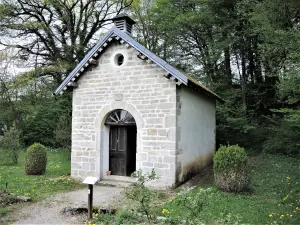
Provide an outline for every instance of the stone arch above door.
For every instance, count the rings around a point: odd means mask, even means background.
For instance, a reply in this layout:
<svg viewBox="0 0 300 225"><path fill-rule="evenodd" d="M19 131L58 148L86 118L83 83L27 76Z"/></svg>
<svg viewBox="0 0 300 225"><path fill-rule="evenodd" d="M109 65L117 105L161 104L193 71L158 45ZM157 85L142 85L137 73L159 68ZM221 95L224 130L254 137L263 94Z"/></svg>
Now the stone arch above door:
<svg viewBox="0 0 300 225"><path fill-rule="evenodd" d="M141 152L142 147L141 136L141 131L144 127L144 122L142 118L139 113L134 106L123 101L119 101L117 102L113 102L110 104L103 106L97 115L95 119L96 143L96 172L97 176L102 178L105 174L109 167L108 163L109 161L109 142L108 144L109 136L109 127L104 124L107 118L114 110L121 109L128 111L134 118L136 123L137 132L136 141L136 150L137 154L136 169L140 169L140 163L138 158L139 152Z"/></svg>
<svg viewBox="0 0 300 225"><path fill-rule="evenodd" d="M103 129L104 125L105 127L105 122L110 113L114 111L114 110L121 109L128 111L134 118L136 122L136 125L138 130L144 128L144 122L142 118L139 113L134 106L123 101L119 101L117 102L112 102L111 104L103 106L97 116L95 120L95 128L98 129Z"/></svg>

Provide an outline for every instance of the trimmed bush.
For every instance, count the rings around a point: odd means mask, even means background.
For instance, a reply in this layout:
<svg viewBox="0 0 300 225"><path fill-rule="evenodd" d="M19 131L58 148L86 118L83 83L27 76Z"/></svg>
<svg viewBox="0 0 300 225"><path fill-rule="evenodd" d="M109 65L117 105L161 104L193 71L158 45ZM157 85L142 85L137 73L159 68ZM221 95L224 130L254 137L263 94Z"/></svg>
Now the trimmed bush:
<svg viewBox="0 0 300 225"><path fill-rule="evenodd" d="M47 160L47 156L46 147L43 145L38 143L34 143L27 149L25 157L25 174L28 175L41 175L45 173L46 169Z"/></svg>
<svg viewBox="0 0 300 225"><path fill-rule="evenodd" d="M214 157L214 174L215 184L221 189L228 192L241 192L246 190L249 188L250 180L248 169L248 158L245 150L237 145L230 146L221 146L215 154Z"/></svg>

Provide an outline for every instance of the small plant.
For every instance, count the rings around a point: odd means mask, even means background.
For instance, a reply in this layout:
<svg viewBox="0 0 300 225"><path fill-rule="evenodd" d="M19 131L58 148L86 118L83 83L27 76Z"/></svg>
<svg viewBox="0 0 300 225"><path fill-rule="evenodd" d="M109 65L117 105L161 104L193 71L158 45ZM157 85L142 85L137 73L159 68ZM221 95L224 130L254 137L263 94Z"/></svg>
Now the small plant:
<svg viewBox="0 0 300 225"><path fill-rule="evenodd" d="M138 203L138 207L137 209L140 213L144 213L146 215L149 222L152 220L151 212L151 208L153 200L155 196L155 193L145 186L145 183L152 180L158 179L158 177L157 177L154 169L153 168L150 174L148 173L143 175L142 170L137 171L132 174L132 176L137 178L137 182L132 186L125 189L125 194L127 198L134 201Z"/></svg>
<svg viewBox="0 0 300 225"><path fill-rule="evenodd" d="M278 205L278 209L274 212L274 211L269 213L269 216L271 224L300 224L300 187L299 182L296 177L296 181L292 177L288 176L283 182L287 184L288 187L286 191L282 191L282 195L277 205Z"/></svg>
<svg viewBox="0 0 300 225"><path fill-rule="evenodd" d="M20 133L16 127L14 123L13 126L8 129L5 125L4 127L3 130L4 135L1 137L0 138L0 147L1 147L9 154L11 159L12 159L13 164L17 164L18 163L18 159L19 153L21 149L20 138Z"/></svg>
<svg viewBox="0 0 300 225"><path fill-rule="evenodd" d="M242 224L241 218L237 215L234 215L230 213L226 214L227 213L221 213L218 219L214 221L214 224L217 225L227 225L225 224L231 225L235 225Z"/></svg>
<svg viewBox="0 0 300 225"><path fill-rule="evenodd" d="M168 223L175 224L203 224L203 212L209 205L211 200L215 194L217 190L212 188L206 188L208 189L200 188L192 187L192 188L180 192L178 196L174 199L166 203L161 211L162 215L167 218Z"/></svg>
<svg viewBox="0 0 300 225"><path fill-rule="evenodd" d="M37 143L35 143L29 147L26 152L25 159L25 174L28 175L41 175L45 173L46 169L47 160L47 156L46 147L41 144Z"/></svg>
<svg viewBox="0 0 300 225"><path fill-rule="evenodd" d="M248 158L245 150L237 145L231 146L221 146L215 154L214 157L214 177L216 185L221 189L225 191L232 192L241 192L247 190L249 187L250 182L248 170Z"/></svg>

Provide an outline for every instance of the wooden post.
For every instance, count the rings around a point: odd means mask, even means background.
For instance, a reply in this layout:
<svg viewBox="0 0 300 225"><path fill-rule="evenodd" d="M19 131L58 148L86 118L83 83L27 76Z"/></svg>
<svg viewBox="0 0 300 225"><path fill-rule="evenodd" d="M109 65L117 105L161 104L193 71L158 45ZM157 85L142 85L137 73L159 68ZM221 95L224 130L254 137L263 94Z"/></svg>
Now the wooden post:
<svg viewBox="0 0 300 225"><path fill-rule="evenodd" d="M88 220L91 220L92 219L93 209L93 186L92 184L88 184Z"/></svg>
<svg viewBox="0 0 300 225"><path fill-rule="evenodd" d="M88 184L88 220L91 220L93 215L93 186L98 180L98 178L94 177L87 177L82 183L84 184Z"/></svg>

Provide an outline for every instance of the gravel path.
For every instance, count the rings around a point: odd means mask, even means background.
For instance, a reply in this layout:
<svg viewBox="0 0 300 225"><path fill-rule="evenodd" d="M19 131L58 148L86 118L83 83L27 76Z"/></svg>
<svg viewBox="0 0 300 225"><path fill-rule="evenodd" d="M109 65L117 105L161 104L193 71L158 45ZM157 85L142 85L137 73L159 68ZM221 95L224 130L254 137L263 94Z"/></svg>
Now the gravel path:
<svg viewBox="0 0 300 225"><path fill-rule="evenodd" d="M79 190L56 195L56 196L46 199L44 201L30 205L20 209L19 211L13 214L13 218L17 218L20 219L13 224L84 224L87 219L87 215L81 215L73 216L69 214L62 213L62 210L67 207L73 207L71 208L83 207L87 208L87 198L88 192L87 188ZM93 205L102 208L109 208L113 202L122 199L122 193L123 188L110 187L98 186L94 186L94 196Z"/></svg>

